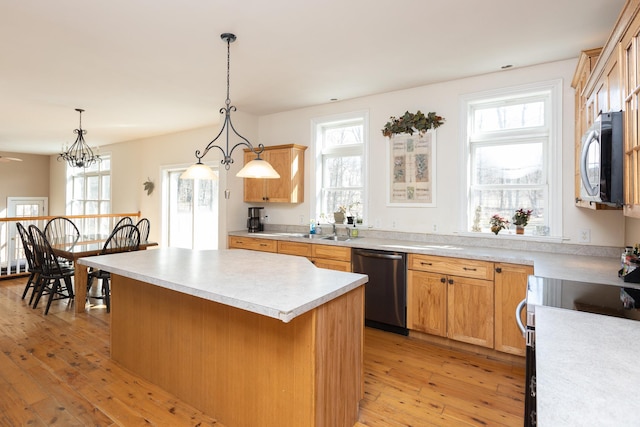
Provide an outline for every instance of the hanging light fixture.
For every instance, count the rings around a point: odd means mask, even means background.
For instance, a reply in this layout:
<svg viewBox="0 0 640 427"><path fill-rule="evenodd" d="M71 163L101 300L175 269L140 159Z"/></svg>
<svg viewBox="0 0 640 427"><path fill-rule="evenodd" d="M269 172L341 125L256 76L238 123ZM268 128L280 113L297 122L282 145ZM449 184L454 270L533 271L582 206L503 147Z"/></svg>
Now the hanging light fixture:
<svg viewBox="0 0 640 427"><path fill-rule="evenodd" d="M223 33L220 38L227 43L227 91L225 103L225 107L220 109L220 113L224 115L224 121L222 127L216 137L207 145L203 151L196 150L195 155L197 159L197 163L191 166L181 175L181 179L218 179L213 170L202 163L202 158L213 148L218 148L222 152L223 158L221 161L227 171L233 162L232 156L233 151L239 146L244 145L257 155L257 158L247 163L235 176L245 178L279 178L280 176L276 170L266 161L259 156L264 150L264 144L259 144L257 149L250 143L248 139L239 134L234 127L231 120L231 112L237 110L236 107L231 105L230 96L230 44L236 40L236 35L229 33ZM230 142L229 138L230 134L230 130L242 140L229 148ZM226 150L215 143L225 131L226 141Z"/></svg>
<svg viewBox="0 0 640 427"><path fill-rule="evenodd" d="M84 109L74 109L79 112L80 117L79 124L79 128L74 130L77 135L76 141L68 148L65 147L63 153L59 154L58 161L61 159L67 161L70 167L74 167L85 168L90 166L97 161L101 161L100 156L94 153L94 151L85 143L84 136L87 130L83 130L81 126L81 116Z"/></svg>

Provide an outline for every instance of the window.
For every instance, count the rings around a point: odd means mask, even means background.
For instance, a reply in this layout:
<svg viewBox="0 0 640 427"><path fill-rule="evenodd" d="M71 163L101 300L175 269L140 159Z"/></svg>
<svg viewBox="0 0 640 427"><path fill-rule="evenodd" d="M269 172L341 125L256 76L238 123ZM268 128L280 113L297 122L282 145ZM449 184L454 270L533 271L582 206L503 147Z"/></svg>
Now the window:
<svg viewBox="0 0 640 427"><path fill-rule="evenodd" d="M111 181L110 156L101 154L101 160L86 168L67 167L67 215L88 215L107 214L111 213ZM109 218L99 219L81 219L82 224L78 224L79 228L88 234L110 234Z"/></svg>
<svg viewBox="0 0 640 427"><path fill-rule="evenodd" d="M490 232L489 220L495 213L512 222L514 211L520 208L533 210L525 233L530 235L547 236L561 236L561 182L559 172L561 166L559 136L555 134L560 127L560 83L536 85L477 96L464 100L467 122L466 148L467 158L467 205L464 228L468 231Z"/></svg>
<svg viewBox="0 0 640 427"><path fill-rule="evenodd" d="M367 113L357 113L355 114L314 121L316 156L316 184L315 219L323 223L334 221L333 213L339 211L341 207L345 209L347 216L352 216L362 221L365 217L365 168L365 149L367 142Z"/></svg>

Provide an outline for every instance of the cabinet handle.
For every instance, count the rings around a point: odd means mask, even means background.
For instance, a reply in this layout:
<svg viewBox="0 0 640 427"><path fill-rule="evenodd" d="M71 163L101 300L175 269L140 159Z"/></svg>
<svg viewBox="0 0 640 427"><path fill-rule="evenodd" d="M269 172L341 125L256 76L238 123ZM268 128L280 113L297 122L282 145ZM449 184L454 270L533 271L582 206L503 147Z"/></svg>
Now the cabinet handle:
<svg viewBox="0 0 640 427"><path fill-rule="evenodd" d="M464 267L462 268L466 271L477 271L477 268L474 268Z"/></svg>
<svg viewBox="0 0 640 427"><path fill-rule="evenodd" d="M446 283L446 278L443 277L440 279L441 283Z"/></svg>
<svg viewBox="0 0 640 427"><path fill-rule="evenodd" d="M263 247L268 245L264 243L260 243L259 245Z"/></svg>
<svg viewBox="0 0 640 427"><path fill-rule="evenodd" d="M451 286L452 285L454 284L454 280L453 279L449 279L448 282Z"/></svg>
<svg viewBox="0 0 640 427"><path fill-rule="evenodd" d="M495 268L496 273L502 273L502 268L500 267L496 267L498 268Z"/></svg>
<svg viewBox="0 0 640 427"><path fill-rule="evenodd" d="M420 264L424 266L424 265L428 266L432 266L433 264L429 262L422 262L421 260Z"/></svg>

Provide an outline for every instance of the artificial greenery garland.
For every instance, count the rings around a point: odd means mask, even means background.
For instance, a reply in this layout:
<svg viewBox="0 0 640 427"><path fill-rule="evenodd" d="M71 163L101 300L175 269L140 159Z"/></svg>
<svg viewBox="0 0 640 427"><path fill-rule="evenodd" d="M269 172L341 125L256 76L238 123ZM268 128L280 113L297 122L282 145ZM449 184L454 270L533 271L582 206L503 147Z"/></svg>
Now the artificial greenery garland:
<svg viewBox="0 0 640 427"><path fill-rule="evenodd" d="M434 112L430 112L426 115L419 110L415 114L413 113L405 112L404 115L399 118L392 116L390 121L386 123L381 133L386 137L390 137L393 135L407 133L411 136L416 131L422 134L426 133L429 129L434 129L444 124L445 119Z"/></svg>
<svg viewBox="0 0 640 427"><path fill-rule="evenodd" d="M382 130L383 135L389 137L395 134L401 134L406 133L410 135L417 131L421 134L425 133L430 129L434 129L440 126L444 123L444 117L438 116L435 112L431 112L426 115L418 110L415 114L407 111L400 118L390 117L391 121L387 122Z"/></svg>

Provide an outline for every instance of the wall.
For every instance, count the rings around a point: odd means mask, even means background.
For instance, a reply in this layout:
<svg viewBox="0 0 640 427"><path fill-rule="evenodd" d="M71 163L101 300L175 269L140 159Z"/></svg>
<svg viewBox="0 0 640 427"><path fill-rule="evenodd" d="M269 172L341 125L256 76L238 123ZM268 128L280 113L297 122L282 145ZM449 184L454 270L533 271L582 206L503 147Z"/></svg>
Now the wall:
<svg viewBox="0 0 640 427"><path fill-rule="evenodd" d="M569 86L578 60L573 59L519 69L513 69L475 77L426 86L260 117L260 139L266 145L296 143L309 146L305 159L305 183L311 184L314 171L311 131L311 119L319 117L367 109L370 121L369 176L368 180L370 197L368 204L370 224L380 224L380 229L424 233L432 233L435 226L440 234L457 234L460 230L461 199L465 193L465 186L461 179L461 151L460 130L464 123L461 119L460 97L472 93L550 80L563 79L562 165L563 235L565 243L577 244L580 230L586 228L591 230L591 245L622 246L625 239L625 221L621 211L592 211L576 208L573 201L574 169L574 90ZM399 208L386 206L386 174L372 171L386 171L386 140L379 131L390 117L400 115L406 111L414 112L419 109L424 112L434 111L446 118L446 123L437 130L437 187L436 192L437 204L436 208ZM311 209L311 187L306 184L305 194L309 195L303 204L296 206L267 205L265 212L273 224L299 224L301 215L308 222Z"/></svg>
<svg viewBox="0 0 640 427"><path fill-rule="evenodd" d="M580 229L591 229L591 245L618 247L637 240L640 235L640 220L625 219L620 211L593 211L577 208L573 205L574 141L574 93L570 85L578 59L572 59L527 68L515 69L469 78L270 115L257 118L238 111L233 116L235 127L255 144L275 145L293 143L310 146L305 153L305 202L299 205L279 204L263 204L271 224L293 224L308 223L311 208L314 149L311 145L311 119L360 110L369 111L370 129L370 171L369 178L370 198L367 206L372 224L380 223L380 229L424 233L432 232L435 225L439 234L452 235L459 232L461 202L464 192L460 169L461 142L459 138L462 122L460 118L460 97L467 94L536 82L563 79L562 178L564 243L577 244ZM210 127L101 147L101 151L113 153L113 212L140 211L152 221L151 239L160 241L161 199L160 170L162 166L192 164L196 149L202 149L219 132L219 125L215 124ZM386 174L376 171L386 171L386 140L379 131L390 117L419 109L425 112L434 111L446 118L446 124L437 130L437 206L433 208L393 208L385 206ZM235 177L242 162L241 150L233 153L236 162L228 173L221 173L220 247L226 247L224 239L227 230L240 230L246 228L247 204L242 202L242 180ZM57 213L64 213L64 167L51 156L50 207ZM156 183L156 191L148 197L141 184L149 177ZM204 158L208 162L218 162L219 150L213 150ZM231 199L223 200L223 188L231 189ZM625 237L625 223L631 231Z"/></svg>
<svg viewBox="0 0 640 427"><path fill-rule="evenodd" d="M195 151L203 149L220 131L219 123L209 127L114 144L100 147L101 153L111 154L112 176L112 212L116 213L141 211L142 217L148 217L151 223L150 240L163 243L162 228L162 188L161 171L163 167L186 167L196 162ZM220 180L220 205L219 247L226 247L226 230L238 230L246 227L246 210L242 205L243 180L234 176L242 168L243 159L242 146L233 152L235 162L227 172L221 167ZM65 172L64 163L56 161L56 156L51 156L51 205L55 207L56 214L65 214ZM237 111L232 117L235 128L252 142L257 135L257 118ZM218 166L221 158L219 149L214 149L202 160L209 165ZM143 188L143 184L148 178L155 183L154 192L149 196ZM224 199L224 188L231 190L231 196L229 200ZM217 144L225 145L226 141L218 141Z"/></svg>
<svg viewBox="0 0 640 427"><path fill-rule="evenodd" d="M21 158L23 162L13 161L0 163L0 216L7 217L7 197L49 197L49 156L0 152L1 156Z"/></svg>

